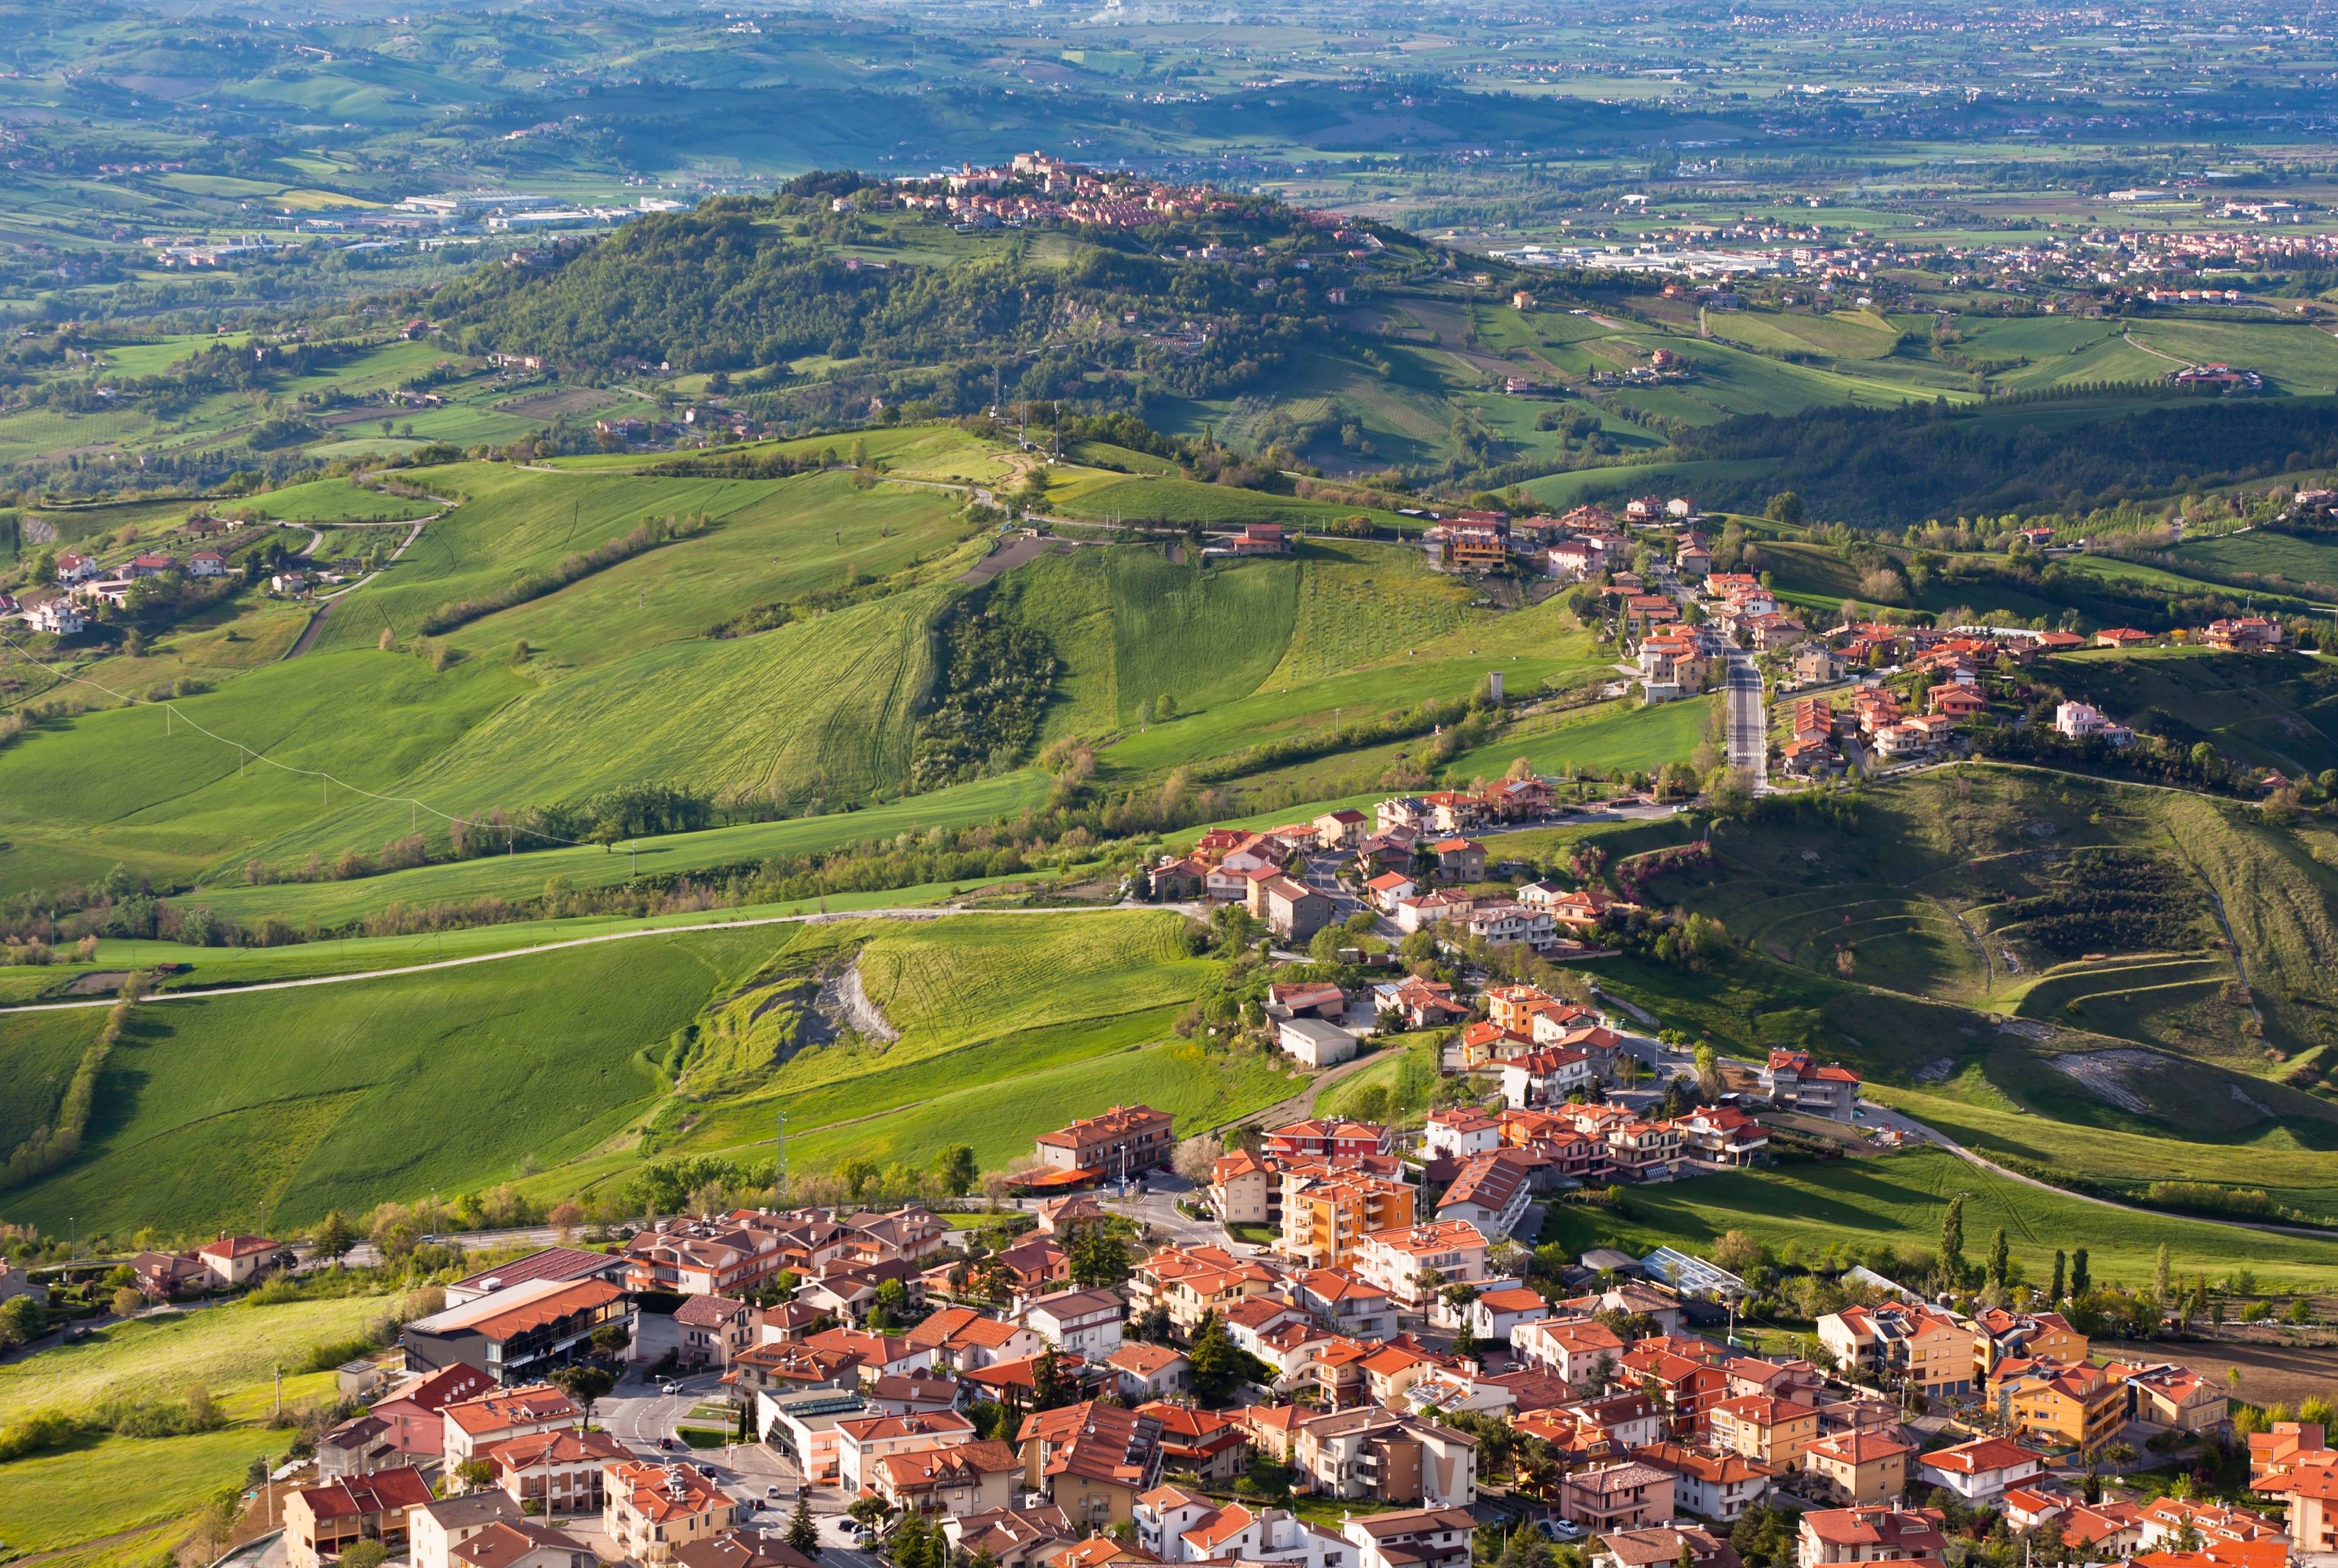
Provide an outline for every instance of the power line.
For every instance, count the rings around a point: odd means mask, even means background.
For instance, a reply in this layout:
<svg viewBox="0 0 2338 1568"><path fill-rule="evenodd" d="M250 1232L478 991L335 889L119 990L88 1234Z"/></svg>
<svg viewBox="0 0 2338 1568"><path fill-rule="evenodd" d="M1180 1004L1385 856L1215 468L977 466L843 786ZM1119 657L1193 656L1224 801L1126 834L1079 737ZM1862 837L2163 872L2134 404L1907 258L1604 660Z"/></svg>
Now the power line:
<svg viewBox="0 0 2338 1568"><path fill-rule="evenodd" d="M174 733L173 721L183 719L197 733L238 751L240 774L247 762L262 763L291 775L321 780L329 802L330 784L338 783L353 794L388 804L408 803L411 813L425 809L448 823L467 828L493 828L497 825L449 814L418 798L383 794L355 785L328 770L307 769L285 763L205 727L167 700L158 704L166 710L166 732ZM92 688L129 705L137 705L141 700L41 661L5 632L0 632L0 641L60 683L69 682ZM571 847L589 847L591 841L569 838L537 828L530 828L530 837ZM508 828L516 841L517 828L513 824Z"/></svg>

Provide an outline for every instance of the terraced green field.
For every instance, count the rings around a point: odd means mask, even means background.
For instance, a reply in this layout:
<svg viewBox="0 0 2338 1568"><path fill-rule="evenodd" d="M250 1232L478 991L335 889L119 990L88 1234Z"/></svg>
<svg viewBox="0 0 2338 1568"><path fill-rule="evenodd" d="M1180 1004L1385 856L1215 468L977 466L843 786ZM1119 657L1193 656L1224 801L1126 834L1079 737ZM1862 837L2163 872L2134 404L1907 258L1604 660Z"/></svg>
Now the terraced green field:
<svg viewBox="0 0 2338 1568"><path fill-rule="evenodd" d="M1879 359L1891 353L1899 338L1899 329L1872 310L1851 310L1822 315L1779 315L1745 311L1709 311L1708 327L1714 337L1773 353L1824 355L1845 359Z"/></svg>

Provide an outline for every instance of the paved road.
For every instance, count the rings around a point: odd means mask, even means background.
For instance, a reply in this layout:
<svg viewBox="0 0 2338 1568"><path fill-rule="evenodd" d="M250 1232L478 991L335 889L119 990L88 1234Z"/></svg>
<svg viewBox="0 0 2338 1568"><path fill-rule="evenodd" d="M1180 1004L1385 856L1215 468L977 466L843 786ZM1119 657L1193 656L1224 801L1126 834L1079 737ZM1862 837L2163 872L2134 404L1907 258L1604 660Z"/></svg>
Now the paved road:
<svg viewBox="0 0 2338 1568"><path fill-rule="evenodd" d="M1727 755L1730 765L1746 771L1757 791L1767 784L1767 734L1763 712L1762 677L1749 656L1736 651L1726 655L1725 688L1727 696Z"/></svg>

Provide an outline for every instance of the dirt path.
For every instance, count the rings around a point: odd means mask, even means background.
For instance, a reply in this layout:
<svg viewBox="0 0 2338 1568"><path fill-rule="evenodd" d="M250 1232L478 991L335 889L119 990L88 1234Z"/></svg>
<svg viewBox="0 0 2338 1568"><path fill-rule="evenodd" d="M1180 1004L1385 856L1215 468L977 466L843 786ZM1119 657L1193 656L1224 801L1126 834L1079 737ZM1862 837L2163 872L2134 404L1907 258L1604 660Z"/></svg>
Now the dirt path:
<svg viewBox="0 0 2338 1568"><path fill-rule="evenodd" d="M1961 1145L1940 1132L1896 1110L1862 1100L1861 1105L1864 1119L1872 1123L1901 1128L1920 1141L1935 1144L1972 1165L2027 1187L2075 1200L2139 1215L2164 1222L2176 1220L2275 1234L2293 1235L2329 1240L2338 1236L2332 1230L2172 1214L2054 1185L2004 1166Z"/></svg>
<svg viewBox="0 0 2338 1568"><path fill-rule="evenodd" d="M341 984L493 963L562 950L636 939L793 924L818 924L859 919L935 920L954 915L1020 916L1097 914L1154 910L1199 915L1197 904L1121 904L1047 908L975 909L955 905L764 916L680 926L649 926L430 962L341 974L153 993L140 1004L209 998ZM114 1006L118 997L31 1004L0 1009L0 1014Z"/></svg>
<svg viewBox="0 0 2338 1568"><path fill-rule="evenodd" d="M377 569L323 600L295 643L284 656L286 660L300 657L312 648L334 606L380 575L382 570L400 558L419 538L427 524L446 515L451 507L411 523L408 535L395 548L381 568ZM400 526L404 524L368 524L363 526Z"/></svg>

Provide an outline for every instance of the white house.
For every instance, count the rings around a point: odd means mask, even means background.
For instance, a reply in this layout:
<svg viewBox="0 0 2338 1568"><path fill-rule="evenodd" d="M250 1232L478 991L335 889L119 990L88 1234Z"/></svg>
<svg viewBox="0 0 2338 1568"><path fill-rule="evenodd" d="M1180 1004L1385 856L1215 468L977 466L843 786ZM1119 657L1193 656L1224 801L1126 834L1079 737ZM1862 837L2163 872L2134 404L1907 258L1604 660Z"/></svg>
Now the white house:
<svg viewBox="0 0 2338 1568"><path fill-rule="evenodd" d="M1594 1077L1589 1054L1569 1048L1547 1047L1500 1061L1505 1102L1513 1109L1559 1103L1574 1090L1587 1088Z"/></svg>
<svg viewBox="0 0 2338 1568"><path fill-rule="evenodd" d="M1523 1218L1529 1204L1531 1168L1521 1152L1496 1151L1469 1158L1440 1199L1436 1212L1439 1221L1464 1220L1491 1240L1507 1239Z"/></svg>
<svg viewBox="0 0 2338 1568"><path fill-rule="evenodd" d="M25 620L33 630L61 636L76 635L86 628L86 622L76 607L68 599L57 598L34 605L25 612Z"/></svg>
<svg viewBox="0 0 2338 1568"><path fill-rule="evenodd" d="M1424 1146L1432 1154L1442 1154L1458 1161L1493 1152L1501 1145L1499 1123L1477 1107L1459 1107L1434 1112L1426 1119Z"/></svg>
<svg viewBox="0 0 2338 1568"><path fill-rule="evenodd" d="M1091 1362L1105 1359L1121 1346L1126 1303L1117 1292L1105 1289L1074 1289L1041 1296L1029 1302L1021 1315L1021 1321L1060 1350L1076 1354Z"/></svg>
<svg viewBox="0 0 2338 1568"><path fill-rule="evenodd" d="M1975 1507L1992 1505L2010 1488L2019 1486L2045 1470L2045 1456L2004 1438L1988 1437L1921 1455L1918 1467L1919 1485L1944 1487Z"/></svg>

